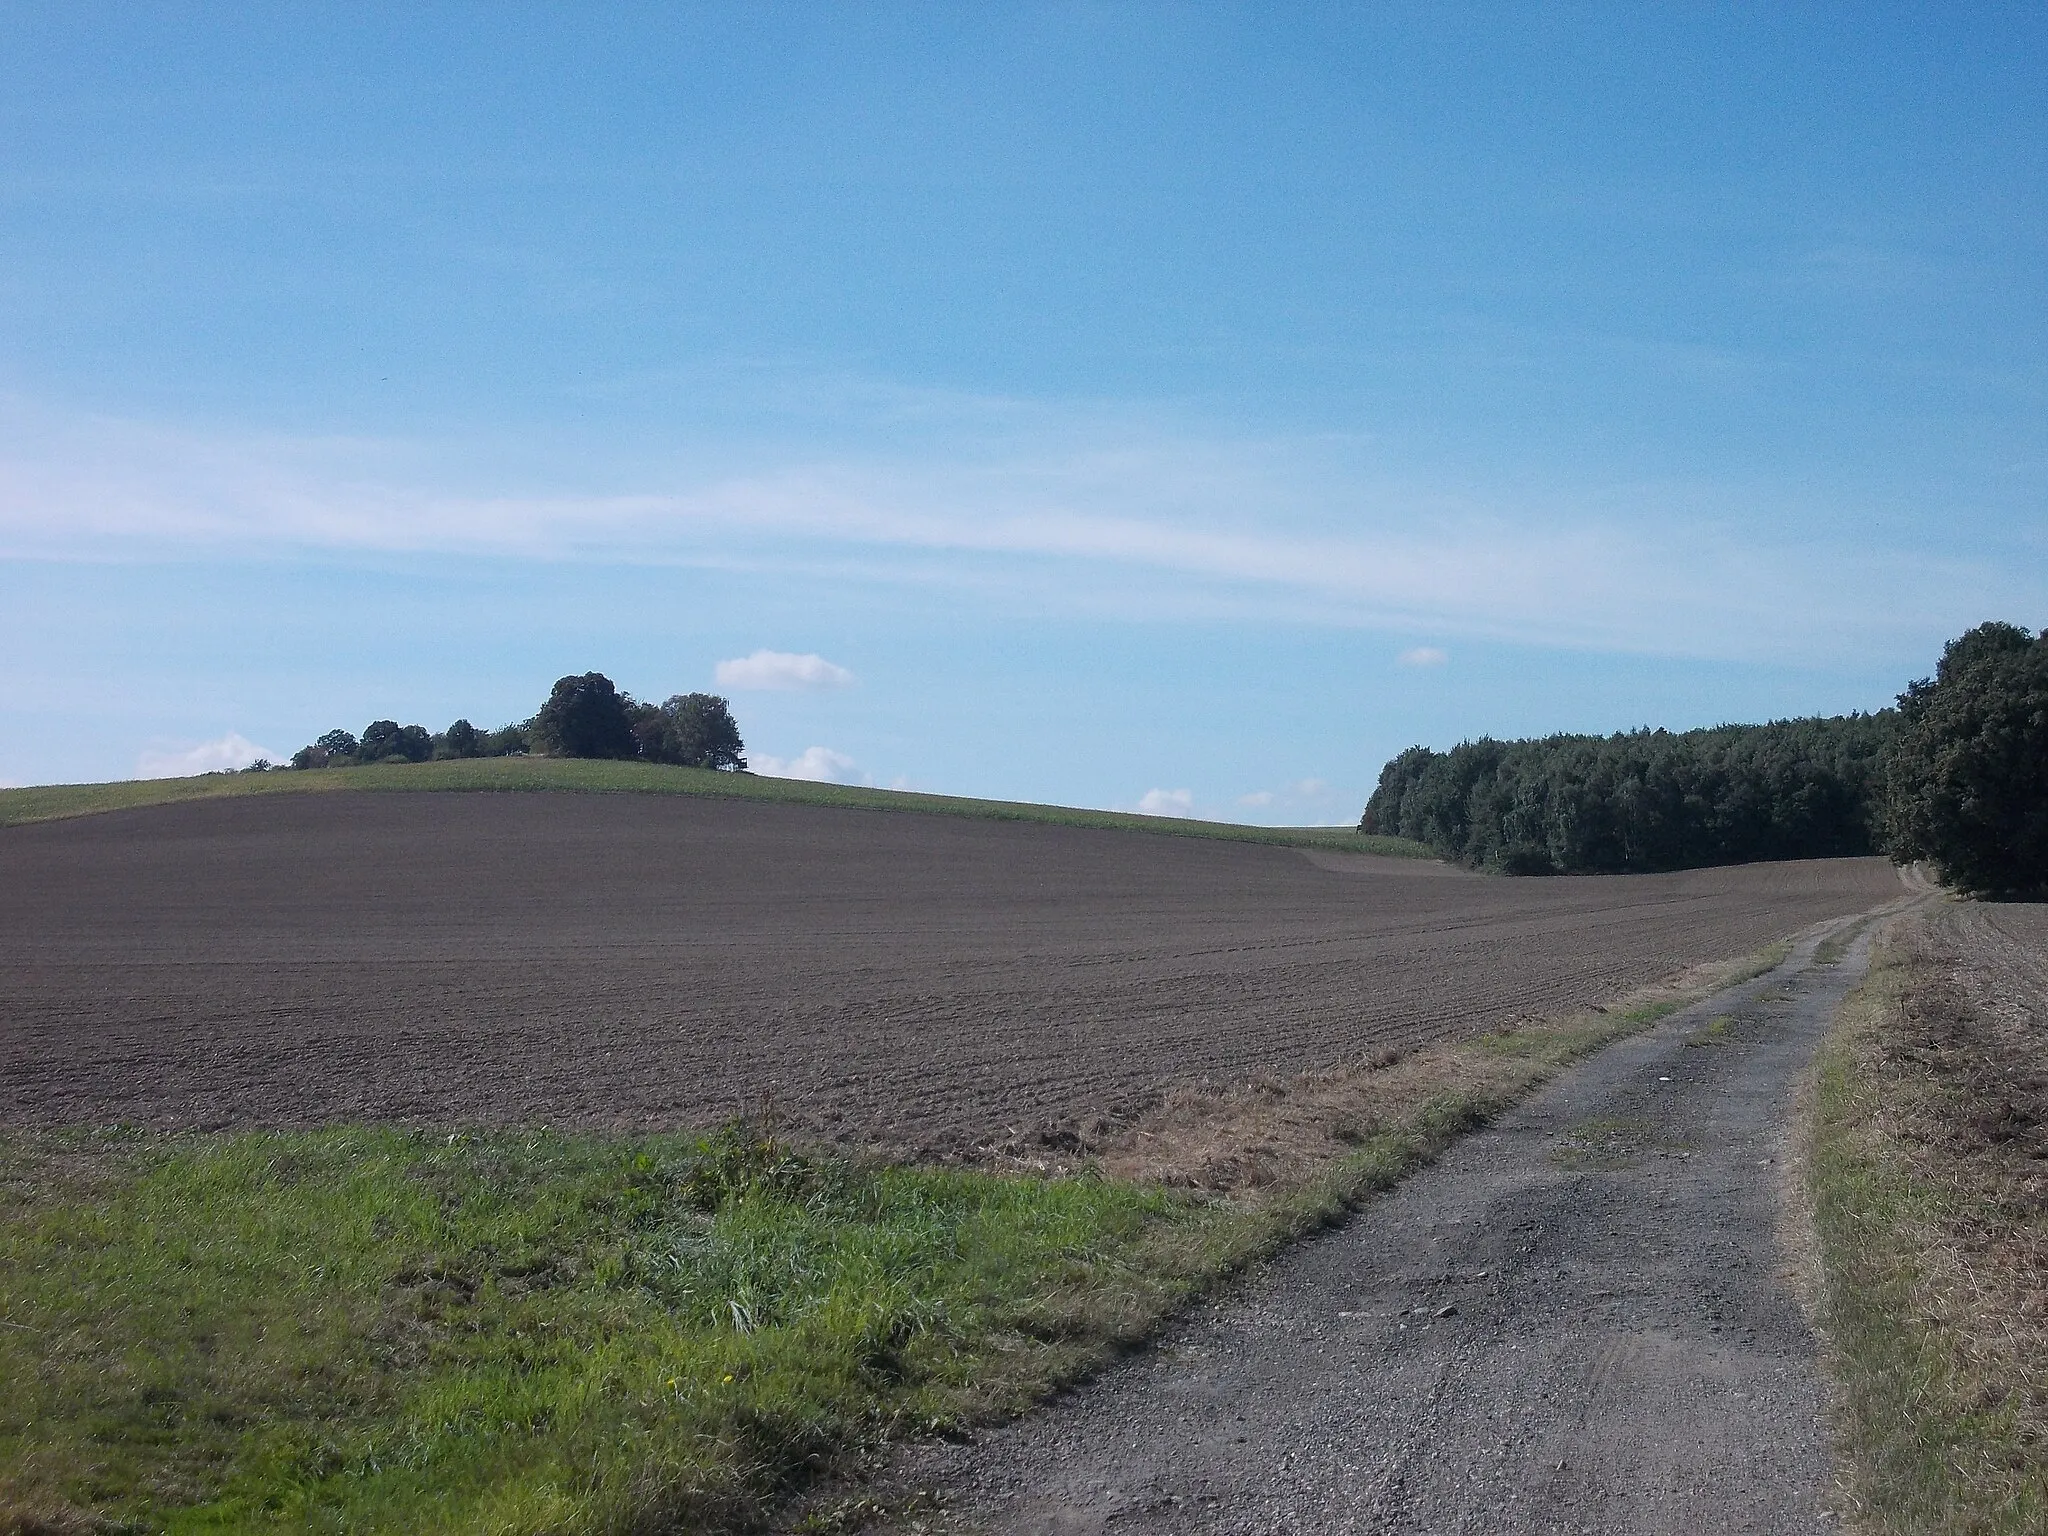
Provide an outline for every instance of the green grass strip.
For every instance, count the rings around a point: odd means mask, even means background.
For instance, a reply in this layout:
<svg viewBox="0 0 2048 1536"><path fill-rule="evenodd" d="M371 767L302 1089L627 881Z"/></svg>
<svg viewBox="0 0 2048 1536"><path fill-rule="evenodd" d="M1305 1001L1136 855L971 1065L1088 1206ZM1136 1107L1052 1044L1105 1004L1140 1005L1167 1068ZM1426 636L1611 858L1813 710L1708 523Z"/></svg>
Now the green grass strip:
<svg viewBox="0 0 2048 1536"><path fill-rule="evenodd" d="M1476 1119L1469 1107L1445 1103L1359 1149L1309 1187L1258 1210L1100 1180L887 1167L802 1155L737 1126L702 1139L501 1132L473 1137L365 1128L220 1134L12 1133L0 1140L0 1515L0 1530L554 1533L745 1530L848 1449L1018 1410L1140 1339L1193 1292L1392 1183Z"/></svg>
<svg viewBox="0 0 2048 1536"><path fill-rule="evenodd" d="M1860 1528L1904 1536L2036 1536L2048 1528L2048 1448L2031 1442L2013 1409L1969 1364L1965 1344L1941 1324L1930 1300L1927 1258L1935 1233L1969 1214L1957 1208L1957 1194L1921 1180L1887 1128L1898 1110L1899 1083L1874 1065L1873 1040L1899 1025L1908 964L1882 947L1868 977L1844 1005L1817 1059L1808 1178L1822 1273L1820 1312L1837 1392L1839 1438Z"/></svg>
<svg viewBox="0 0 2048 1536"><path fill-rule="evenodd" d="M1190 1283L1186 1270L1155 1261L1159 1238L1186 1255L1214 1252L1217 1215L1181 1198L1084 1179L1023 1179L960 1171L874 1168L804 1157L737 1130L707 1140L510 1133L450 1139L388 1129L188 1137L42 1136L7 1141L0 1252L0 1528L89 1516L172 1532L276 1530L563 1532L743 1528L815 1463L854 1441L1031 1398L1157 1315Z"/></svg>
<svg viewBox="0 0 2048 1536"><path fill-rule="evenodd" d="M189 778L0 789L0 826L193 800L259 794L339 791L561 791L591 793L677 794L1051 824L1420 858L1437 857L1425 845L1398 838L1366 836L1347 828L1278 828L838 785L632 762L515 757L299 771L217 774Z"/></svg>

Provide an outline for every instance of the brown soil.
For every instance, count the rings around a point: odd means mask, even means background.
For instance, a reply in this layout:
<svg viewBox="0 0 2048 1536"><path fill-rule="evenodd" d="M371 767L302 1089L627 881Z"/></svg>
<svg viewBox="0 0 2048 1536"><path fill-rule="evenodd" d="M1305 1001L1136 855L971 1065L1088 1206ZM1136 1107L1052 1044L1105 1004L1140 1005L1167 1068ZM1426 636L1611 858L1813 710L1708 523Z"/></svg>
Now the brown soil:
<svg viewBox="0 0 2048 1536"><path fill-rule="evenodd" d="M1344 1154L1381 1132L1413 1124L1419 1107L1432 1102L1465 1104L1478 1113L1516 1101L1563 1065L1631 1031L1630 1009L1678 1007L1770 969L1769 951L1762 956L1697 966L1630 994L1610 1017L1598 1008L1495 1034L1483 1041L1447 1038L1410 1051L1394 1047L1287 1079L1264 1074L1237 1085L1195 1084L1173 1087L1141 1115L1100 1135L1082 1135L1080 1151L1106 1175L1127 1181L1193 1188L1249 1200L1299 1189ZM993 1149L999 1157L1055 1169L1076 1159L1006 1144ZM1511 1039L1519 1049L1489 1047Z"/></svg>
<svg viewBox="0 0 2048 1536"><path fill-rule="evenodd" d="M1054 1148L1103 1117L1128 1116L1175 1090L1318 1070L1581 1007L1899 894L1896 876L1879 860L1819 861L1622 878L1492 880L1425 863L1080 829L803 806L629 796L332 794L188 803L0 830L0 1123L299 1124L344 1120L627 1126L691 1125L766 1103L802 1130L921 1150L965 1152L1034 1137Z"/></svg>

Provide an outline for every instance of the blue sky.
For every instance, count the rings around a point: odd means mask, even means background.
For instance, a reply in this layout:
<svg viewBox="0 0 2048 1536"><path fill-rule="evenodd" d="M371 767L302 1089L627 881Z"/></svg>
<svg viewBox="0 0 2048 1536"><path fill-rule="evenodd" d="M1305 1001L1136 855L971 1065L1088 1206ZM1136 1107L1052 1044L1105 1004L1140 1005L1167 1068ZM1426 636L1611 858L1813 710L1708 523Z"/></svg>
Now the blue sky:
<svg viewBox="0 0 2048 1536"><path fill-rule="evenodd" d="M297 746L332 724L525 717L560 673L600 669L642 697L720 686L763 766L935 790L1285 821L1353 820L1384 758L1411 742L1877 708L1973 622L2048 623L2048 17L2029 7L886 6L184 7L0 6L0 781L101 780Z"/></svg>

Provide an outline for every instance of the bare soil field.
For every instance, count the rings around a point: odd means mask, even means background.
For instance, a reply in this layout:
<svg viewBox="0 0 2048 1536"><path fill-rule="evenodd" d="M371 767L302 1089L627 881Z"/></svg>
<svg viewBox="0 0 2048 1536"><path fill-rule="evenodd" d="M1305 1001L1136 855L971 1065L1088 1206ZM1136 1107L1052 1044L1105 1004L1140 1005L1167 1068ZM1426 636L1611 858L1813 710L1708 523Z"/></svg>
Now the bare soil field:
<svg viewBox="0 0 2048 1536"><path fill-rule="evenodd" d="M1898 896L1898 877L1879 859L1757 865L1643 877L1489 879L1425 862L1076 828L819 807L645 796L332 794L201 801L0 829L0 1123L230 1127L358 1120L658 1127L698 1123L765 1104L802 1130L944 1153L1135 1111L1175 1085L1290 1074L1569 1010Z"/></svg>

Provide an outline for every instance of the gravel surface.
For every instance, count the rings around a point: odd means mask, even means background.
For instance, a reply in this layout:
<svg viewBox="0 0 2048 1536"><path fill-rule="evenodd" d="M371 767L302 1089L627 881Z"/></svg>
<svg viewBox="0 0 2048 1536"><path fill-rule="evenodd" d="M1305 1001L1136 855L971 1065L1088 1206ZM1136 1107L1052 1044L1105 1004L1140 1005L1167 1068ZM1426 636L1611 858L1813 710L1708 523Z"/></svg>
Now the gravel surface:
<svg viewBox="0 0 2048 1536"><path fill-rule="evenodd" d="M218 799L0 829L0 1122L227 1126L357 1120L649 1127L700 1124L767 1100L802 1130L935 1152L1131 1107L1175 1082L1286 1074L1612 997L1695 962L1735 956L1816 921L1868 907L1898 886L1882 860L1834 860L1614 879L1488 880L1424 861L1372 859L1178 837L837 808L632 795L334 793Z"/></svg>
<svg viewBox="0 0 2048 1536"><path fill-rule="evenodd" d="M1459 1533L1784 1533L1827 1530L1831 1476L1814 1342L1773 1234L1790 1099L1814 1045L1867 961L1867 934L1837 966L1815 965L1811 938L1776 973L1729 991L1597 1056L1331 1234L1294 1250L1237 1296L1181 1324L1156 1348L1034 1416L968 1443L917 1447L884 1484L890 1499L931 1491L938 1505L903 1530L1000 1532Z"/></svg>

